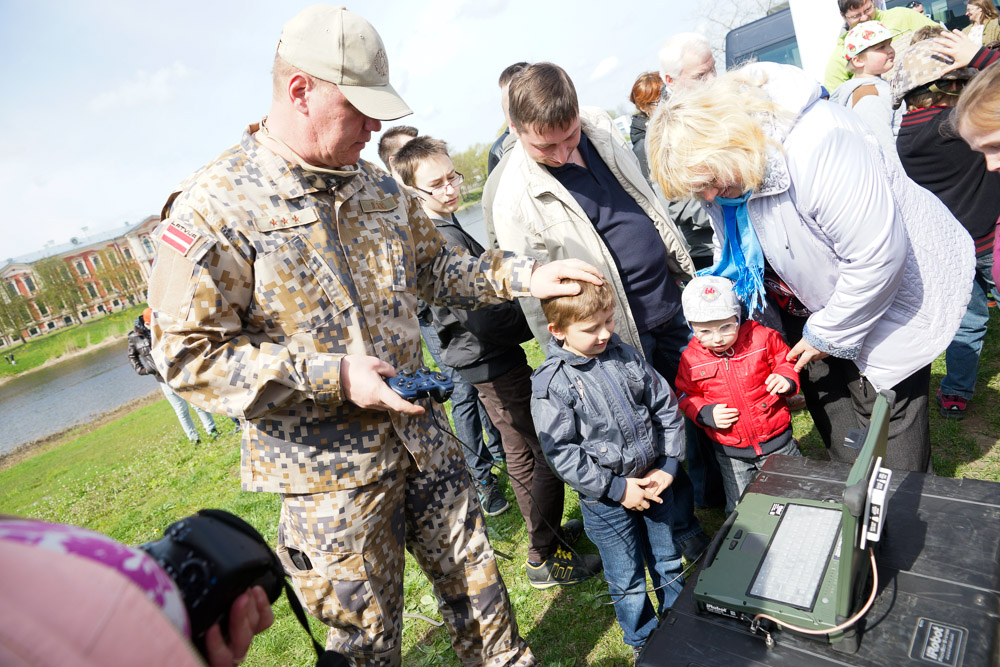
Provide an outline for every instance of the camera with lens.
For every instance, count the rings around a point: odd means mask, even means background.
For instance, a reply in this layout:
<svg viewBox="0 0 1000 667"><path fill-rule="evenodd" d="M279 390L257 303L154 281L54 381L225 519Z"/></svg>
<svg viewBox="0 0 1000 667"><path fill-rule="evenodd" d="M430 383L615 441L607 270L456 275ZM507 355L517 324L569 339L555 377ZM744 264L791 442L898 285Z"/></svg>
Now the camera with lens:
<svg viewBox="0 0 1000 667"><path fill-rule="evenodd" d="M235 599L255 585L261 585L272 604L282 593L285 573L276 555L253 527L239 517L224 511L207 509L173 523L164 532L164 538L139 546L160 564L179 588L189 616L192 640L204 655L204 635L212 625L219 623L224 633L228 631L228 612Z"/></svg>

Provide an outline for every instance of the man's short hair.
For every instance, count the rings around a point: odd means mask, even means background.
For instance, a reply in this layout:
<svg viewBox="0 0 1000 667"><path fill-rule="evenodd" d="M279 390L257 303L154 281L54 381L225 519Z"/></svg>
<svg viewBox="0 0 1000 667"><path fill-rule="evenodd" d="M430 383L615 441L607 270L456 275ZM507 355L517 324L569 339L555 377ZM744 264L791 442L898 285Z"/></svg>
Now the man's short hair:
<svg viewBox="0 0 1000 667"><path fill-rule="evenodd" d="M508 85L513 79L516 76L529 66L529 63L522 61L511 65L504 69L501 73L498 82L499 87L503 88Z"/></svg>
<svg viewBox="0 0 1000 667"><path fill-rule="evenodd" d="M530 65L511 81L508 91L510 121L517 131L528 129L538 132L565 128L574 122L579 116L579 105L576 91L572 81L566 72L560 67L550 62L544 62Z"/></svg>
<svg viewBox="0 0 1000 667"><path fill-rule="evenodd" d="M415 177L415 172L422 161L434 156L443 156L448 157L448 147L444 141L427 136L419 136L406 143L393 155L393 166L405 185L416 188Z"/></svg>
<svg viewBox="0 0 1000 667"><path fill-rule="evenodd" d="M838 0L839 10L842 15L846 15L848 11L859 8L865 4L868 0Z"/></svg>
<svg viewBox="0 0 1000 667"><path fill-rule="evenodd" d="M668 75L675 79L682 74L685 53L693 52L701 55L712 54L711 45L707 38L697 33L680 33L665 41L659 52L660 75Z"/></svg>
<svg viewBox="0 0 1000 667"><path fill-rule="evenodd" d="M608 281L599 286L592 283L573 279L563 279L559 282L566 284L577 284L581 288L578 294L570 296L559 296L541 300L541 308L548 322L557 330L564 331L572 324L614 307L614 296Z"/></svg>
<svg viewBox="0 0 1000 667"><path fill-rule="evenodd" d="M406 125L398 125L389 128L383 133L379 141L377 150L379 157L385 165L387 170L391 170L390 160L406 141L402 137L416 138L418 134L417 128Z"/></svg>

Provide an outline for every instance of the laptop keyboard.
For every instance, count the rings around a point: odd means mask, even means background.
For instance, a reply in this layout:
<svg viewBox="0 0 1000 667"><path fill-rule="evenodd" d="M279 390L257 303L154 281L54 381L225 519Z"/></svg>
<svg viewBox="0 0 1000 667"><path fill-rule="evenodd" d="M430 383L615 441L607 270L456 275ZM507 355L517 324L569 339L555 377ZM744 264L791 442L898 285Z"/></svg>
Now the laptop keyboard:
<svg viewBox="0 0 1000 667"><path fill-rule="evenodd" d="M771 543L751 586L749 594L756 597L779 602L803 609L811 610L841 525L841 510L794 504L787 504Z"/></svg>

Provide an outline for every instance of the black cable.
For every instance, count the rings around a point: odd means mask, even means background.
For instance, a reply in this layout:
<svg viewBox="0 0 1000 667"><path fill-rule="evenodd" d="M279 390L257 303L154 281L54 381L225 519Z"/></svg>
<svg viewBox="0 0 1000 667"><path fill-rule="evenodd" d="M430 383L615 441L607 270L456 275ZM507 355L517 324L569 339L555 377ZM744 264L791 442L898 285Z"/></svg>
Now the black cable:
<svg viewBox="0 0 1000 667"><path fill-rule="evenodd" d="M594 577L604 582L609 588L609 592L596 594L593 598L601 605L613 605L624 599L628 595L648 595L668 586L682 577L702 559L700 555L670 581L656 587L647 588L642 591L627 591L623 589L618 593L614 593L610 590L612 587L621 589L621 587L607 580L597 572L593 573ZM439 420L434 406L430 405L434 423L443 433L450 437L468 452L481 461L490 463L491 470L502 472L509 481L517 483L528 495L535 502L530 488L501 468L492 459L488 461L482 454L473 450L455 435L450 425L442 425ZM560 529L551 525L545 518L541 517L546 526L552 530L558 541L564 545L566 549L579 559L582 555L563 539ZM603 517L599 518L624 541L625 537ZM602 598L618 597L605 603ZM549 465L546 460L540 462L536 461L536 465L542 464Z"/></svg>

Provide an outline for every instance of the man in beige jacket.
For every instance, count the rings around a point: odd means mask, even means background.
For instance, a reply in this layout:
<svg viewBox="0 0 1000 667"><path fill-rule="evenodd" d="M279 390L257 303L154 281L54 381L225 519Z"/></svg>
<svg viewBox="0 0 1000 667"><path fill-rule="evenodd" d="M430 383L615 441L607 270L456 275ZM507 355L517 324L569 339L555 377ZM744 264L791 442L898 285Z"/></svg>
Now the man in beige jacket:
<svg viewBox="0 0 1000 667"><path fill-rule="evenodd" d="M499 247L544 261L562 258L580 258L599 268L615 294L616 331L624 342L642 351L649 363L673 385L682 350L691 334L681 311L679 281L689 280L695 271L682 235L666 215L641 172L638 160L605 111L579 107L574 85L564 70L551 63L537 63L526 68L512 81L508 92L510 123L518 139L499 178L490 212ZM675 500L679 505L673 534L687 557L697 556L707 541L693 513L693 494L689 477L681 471L674 483ZM533 331L545 350L549 336L538 300L522 299L520 304Z"/></svg>

